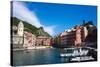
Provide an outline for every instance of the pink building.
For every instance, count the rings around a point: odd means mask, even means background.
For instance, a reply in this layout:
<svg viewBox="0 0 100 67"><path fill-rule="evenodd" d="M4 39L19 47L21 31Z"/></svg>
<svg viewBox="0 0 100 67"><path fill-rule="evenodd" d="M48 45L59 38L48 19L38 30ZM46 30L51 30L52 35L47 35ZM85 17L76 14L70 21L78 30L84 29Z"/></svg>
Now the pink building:
<svg viewBox="0 0 100 67"><path fill-rule="evenodd" d="M50 37L42 36L38 36L36 40L36 45L39 46L50 46L51 44L51 38Z"/></svg>
<svg viewBox="0 0 100 67"><path fill-rule="evenodd" d="M86 28L87 27L80 26L76 26L76 27L69 30L67 30L61 33L60 35L61 45L65 45L69 47L72 46L81 46L85 39L88 33L88 32Z"/></svg>
<svg viewBox="0 0 100 67"><path fill-rule="evenodd" d="M76 28L76 32L75 36L76 34L75 42L75 46L80 46L82 42L81 35L82 37L81 33L84 33L80 30L82 30L82 27L78 26Z"/></svg>
<svg viewBox="0 0 100 67"><path fill-rule="evenodd" d="M25 31L24 34L24 47L31 48L29 47L34 47L36 43L36 36L34 35L30 32Z"/></svg>

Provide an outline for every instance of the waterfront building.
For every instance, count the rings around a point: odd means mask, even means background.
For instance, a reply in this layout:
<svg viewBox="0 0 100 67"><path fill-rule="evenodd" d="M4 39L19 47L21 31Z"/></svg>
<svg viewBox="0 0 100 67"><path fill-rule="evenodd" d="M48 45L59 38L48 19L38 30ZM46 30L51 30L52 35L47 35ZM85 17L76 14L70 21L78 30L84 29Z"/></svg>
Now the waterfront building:
<svg viewBox="0 0 100 67"><path fill-rule="evenodd" d="M19 49L20 48L31 49L35 47L36 46L50 46L51 42L51 38L46 36L41 35L37 36L33 34L29 31L26 31L24 30L28 28L25 28L23 22L20 21L18 24L18 26L12 26L12 33L11 37L12 35L12 39L11 43L13 47L11 48L15 49L13 48L18 48Z"/></svg>
<svg viewBox="0 0 100 67"><path fill-rule="evenodd" d="M75 44L74 40L75 42L75 30L73 29L71 30L65 30L60 36L61 41L61 45L67 46L68 47L74 45Z"/></svg>
<svg viewBox="0 0 100 67"><path fill-rule="evenodd" d="M36 42L36 36L30 32L24 31L24 43L23 47L29 49L30 47L30 49L35 46Z"/></svg>
<svg viewBox="0 0 100 67"><path fill-rule="evenodd" d="M82 37L81 33L83 33L82 28L81 26L76 26L75 37L75 46L80 46L82 42L82 38L80 37Z"/></svg>
<svg viewBox="0 0 100 67"><path fill-rule="evenodd" d="M67 33L68 35L67 31L63 31L65 32L62 32L60 36L61 38L60 37L61 41L61 44L67 44Z"/></svg>
<svg viewBox="0 0 100 67"><path fill-rule="evenodd" d="M23 30L24 32L24 26L22 22L20 21L18 25L19 26L13 26L12 29L12 36L11 34L12 38L11 44L14 44L12 45L13 47L14 48L23 48L24 38L23 36L24 34Z"/></svg>
<svg viewBox="0 0 100 67"><path fill-rule="evenodd" d="M51 38L50 37L42 36L37 36L36 42L36 46L50 46L51 42Z"/></svg>
<svg viewBox="0 0 100 67"><path fill-rule="evenodd" d="M60 34L61 45L65 45L66 47L77 46L81 46L83 43L88 33L87 29L85 28L87 27L81 26L75 26L74 28L67 30L66 30Z"/></svg>

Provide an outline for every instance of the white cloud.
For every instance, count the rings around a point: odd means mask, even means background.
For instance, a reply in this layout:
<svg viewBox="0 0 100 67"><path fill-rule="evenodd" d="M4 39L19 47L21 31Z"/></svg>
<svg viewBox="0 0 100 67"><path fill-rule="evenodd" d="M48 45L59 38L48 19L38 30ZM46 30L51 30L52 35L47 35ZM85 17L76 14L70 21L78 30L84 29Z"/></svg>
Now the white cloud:
<svg viewBox="0 0 100 67"><path fill-rule="evenodd" d="M13 16L14 16L21 19L25 21L27 21L36 26L37 27L38 27L42 26L36 16L34 12L32 12L27 8L26 7L23 3L18 2L14 1L13 4Z"/></svg>
<svg viewBox="0 0 100 67"><path fill-rule="evenodd" d="M52 35L56 34L54 32L54 30L56 26L48 26L42 25L37 17L33 11L32 12L25 6L26 5L20 2L14 1L13 2L13 16L25 21L26 21L33 25L37 27L41 27L41 26L45 28L43 29L51 35Z"/></svg>

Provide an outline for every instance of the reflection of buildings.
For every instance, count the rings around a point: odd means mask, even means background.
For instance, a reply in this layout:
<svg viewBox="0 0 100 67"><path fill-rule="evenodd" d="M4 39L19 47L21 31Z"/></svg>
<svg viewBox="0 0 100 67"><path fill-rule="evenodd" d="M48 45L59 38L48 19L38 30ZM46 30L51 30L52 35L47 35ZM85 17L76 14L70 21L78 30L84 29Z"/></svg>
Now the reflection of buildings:
<svg viewBox="0 0 100 67"><path fill-rule="evenodd" d="M13 48L31 48L35 46L49 46L50 44L50 38L45 36L36 36L30 32L24 31L24 24L21 22L19 22L18 26L13 26L12 29L12 43L11 41Z"/></svg>

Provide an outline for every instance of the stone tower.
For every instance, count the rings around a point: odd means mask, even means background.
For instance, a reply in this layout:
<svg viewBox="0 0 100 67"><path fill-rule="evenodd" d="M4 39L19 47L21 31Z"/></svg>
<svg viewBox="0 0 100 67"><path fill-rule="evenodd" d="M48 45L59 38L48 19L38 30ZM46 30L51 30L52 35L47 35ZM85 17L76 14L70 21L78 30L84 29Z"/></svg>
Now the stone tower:
<svg viewBox="0 0 100 67"><path fill-rule="evenodd" d="M20 21L18 25L18 31L17 32L18 36L23 36L24 32L24 26L22 22Z"/></svg>

